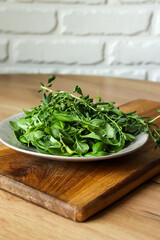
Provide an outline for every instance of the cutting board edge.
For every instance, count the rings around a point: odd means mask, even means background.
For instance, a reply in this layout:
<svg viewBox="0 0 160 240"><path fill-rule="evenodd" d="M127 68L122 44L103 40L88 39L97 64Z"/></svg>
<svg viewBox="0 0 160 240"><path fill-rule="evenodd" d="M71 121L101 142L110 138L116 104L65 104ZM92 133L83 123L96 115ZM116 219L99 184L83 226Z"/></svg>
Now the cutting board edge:
<svg viewBox="0 0 160 240"><path fill-rule="evenodd" d="M22 199L44 208L59 215L73 220L76 221L76 212L80 212L79 207L75 206L74 205L59 199L55 197L53 197L45 193L39 191L23 184L12 179L3 175L0 175L0 189L8 192L12 194L21 198Z"/></svg>
<svg viewBox="0 0 160 240"><path fill-rule="evenodd" d="M83 222L93 215L102 210L108 206L124 196L131 191L143 183L156 175L160 172L160 158L157 158L157 160L149 164L142 169L137 172L135 172L122 182L109 191L105 192L101 195L96 198L88 204L84 204L83 206L77 205L73 203L67 202L65 200L61 200L55 197L39 191L20 182L18 182L10 178L0 174L0 189L4 190L27 201L35 204L48 210L77 222ZM102 204L97 204L100 200ZM137 179L134 181L136 175ZM142 172L144 174L141 176ZM117 192L117 188L119 188L118 190Z"/></svg>
<svg viewBox="0 0 160 240"><path fill-rule="evenodd" d="M147 180L151 178L156 175L159 171L159 169L154 168L153 170L148 173L146 173L135 181L131 182L128 187L128 190L126 186L125 186L119 190L123 190L123 193L119 193L118 191L113 195L111 196L112 200L106 204L106 202L105 195L100 196L96 199L89 204L83 207L74 206L74 205L68 202L66 203L64 199L64 201L48 195L37 190L35 192L43 194L43 199L49 198L48 199L49 203L52 205L54 201L56 201L58 206L60 203L64 209L59 209L59 211L54 211L54 209L50 209L49 205L50 204L46 205L43 203L37 203L37 198L35 202L32 195L29 199L29 194L27 200L23 195L22 191L19 188L19 194L11 188L11 190L10 191L10 187L14 186L12 185L17 183L18 182L13 180L0 174L0 188L21 198L40 206L46 208L46 209L63 216L71 219L75 221L82 222L84 221L94 214L103 209L109 205L122 197L126 194L134 189ZM90 212L91 207L96 207L94 206L94 202L95 200L96 203L97 199L102 199L101 204L102 202L101 207L92 209L92 212ZM7 188L8 187L2 186L1 188L2 182L2 176L4 181L4 177L6 178L5 181L9 179L10 180L12 180L10 183L11 186ZM154 108L158 107L159 102L151 101L155 103ZM28 194L32 188L28 186ZM27 186L19 182L20 186ZM149 100L143 100L142 98L142 101L146 101L147 102ZM139 101L140 100L136 100L135 102ZM109 201L109 197L107 200ZM127 107L127 104L122 105L126 105ZM150 99L149 102L151 102Z"/></svg>
<svg viewBox="0 0 160 240"><path fill-rule="evenodd" d="M156 163L157 163L153 168L153 169L147 172L146 173L144 168L143 171L144 173L141 177L140 173L136 173L137 177L136 181L133 176L128 177L131 178L126 180L125 180L124 184L121 185L118 191L115 191L115 187L113 190L111 195L109 197L108 195L108 191L99 197L98 197L88 204L80 208L77 209L81 211L76 211L75 221L82 222L86 220L98 212L104 209L124 196L133 190L138 187L146 181L160 173L160 159L157 159ZM98 200L101 200L101 205L99 204L100 205L95 204L100 201ZM129 181L129 185L128 182L126 186L125 182ZM133 175L135 175L134 172Z"/></svg>

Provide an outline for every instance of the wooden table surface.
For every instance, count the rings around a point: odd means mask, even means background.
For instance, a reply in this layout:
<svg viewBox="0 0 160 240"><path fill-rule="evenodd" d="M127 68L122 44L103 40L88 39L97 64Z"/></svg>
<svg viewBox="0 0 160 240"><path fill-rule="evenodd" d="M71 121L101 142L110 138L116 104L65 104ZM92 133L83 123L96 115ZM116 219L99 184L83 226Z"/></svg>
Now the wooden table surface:
<svg viewBox="0 0 160 240"><path fill-rule="evenodd" d="M160 235L160 210L159 206L160 198L160 178L157 176L139 187L123 198L81 224L64 218L35 205L10 194L10 193L0 190L0 240L26 240L30 239L47 240L53 239L60 240L72 239L97 240L147 240L158 240ZM89 93L93 97L97 95L97 90L99 90L99 95L107 101L115 101L117 106L136 99L147 99L160 101L160 83L154 83L144 81L121 79L119 78L85 76L65 75L58 75L53 85L53 88L70 91L75 85L79 85L85 93ZM0 75L0 121L14 114L18 113L23 109L28 109L39 104L42 96L36 92L40 88L39 81L44 82L48 80L48 75L24 75Z"/></svg>

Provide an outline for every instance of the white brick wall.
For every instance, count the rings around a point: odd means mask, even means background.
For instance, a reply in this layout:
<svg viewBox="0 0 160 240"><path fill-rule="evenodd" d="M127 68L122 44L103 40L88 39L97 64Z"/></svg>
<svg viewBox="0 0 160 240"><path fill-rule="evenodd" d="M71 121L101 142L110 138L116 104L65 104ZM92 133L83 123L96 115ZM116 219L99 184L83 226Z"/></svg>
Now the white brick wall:
<svg viewBox="0 0 160 240"><path fill-rule="evenodd" d="M0 40L0 62L2 62L6 60L8 56L8 48L7 50L8 46L8 41L4 40Z"/></svg>
<svg viewBox="0 0 160 240"><path fill-rule="evenodd" d="M49 9L45 10L38 9L34 7L31 9L24 7L19 7L18 9L14 7L9 7L5 6L7 7L1 7L0 10L0 31L4 32L5 33L24 33L43 34L48 33L52 31L56 25L56 23L55 12L52 10L51 12Z"/></svg>
<svg viewBox="0 0 160 240"><path fill-rule="evenodd" d="M113 76L155 81L160 81L160 0L60 0L0 0L0 73L64 73Z"/></svg>
<svg viewBox="0 0 160 240"><path fill-rule="evenodd" d="M110 49L111 49L108 55L108 59L109 64L113 64L132 65L151 64L160 64L160 43L159 39L150 41L142 39L144 40L128 40L118 41L111 44Z"/></svg>
<svg viewBox="0 0 160 240"><path fill-rule="evenodd" d="M73 10L71 11L67 11L63 13L62 22L60 28L62 29L62 33L68 34L81 35L130 35L137 34L143 32L147 30L148 25L151 15L151 11L143 11L135 9L134 10L130 9L122 9L112 10L108 9L104 10L98 10L96 9L91 11L78 10L78 11Z"/></svg>
<svg viewBox="0 0 160 240"><path fill-rule="evenodd" d="M17 41L14 47L14 51L16 54L15 53L13 57L15 60L15 62L20 62L52 63L75 64L81 64L85 65L92 64L97 64L102 61L103 61L102 48L103 50L103 44L98 41L92 41L80 40L82 41L77 40L73 41L69 40L55 40L45 41L39 40L33 39L35 40L27 40Z"/></svg>

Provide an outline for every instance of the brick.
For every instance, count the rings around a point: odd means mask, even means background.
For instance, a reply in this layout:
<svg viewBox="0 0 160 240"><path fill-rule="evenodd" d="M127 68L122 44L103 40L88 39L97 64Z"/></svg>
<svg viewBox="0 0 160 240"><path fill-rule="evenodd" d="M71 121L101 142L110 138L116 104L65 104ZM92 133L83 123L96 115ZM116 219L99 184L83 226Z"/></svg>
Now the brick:
<svg viewBox="0 0 160 240"><path fill-rule="evenodd" d="M42 9L35 7L30 8L27 4L25 7L17 8L19 7L1 7L0 10L0 31L6 32L19 33L47 33L53 30L56 26L56 16L55 11Z"/></svg>
<svg viewBox="0 0 160 240"><path fill-rule="evenodd" d="M103 48L103 44L98 41L71 41L59 40L43 41L39 40L31 41L21 40L15 44L14 51L16 53L15 57L15 61L18 62L35 62L40 63L44 62L49 63L54 63L75 64L94 64L102 61L103 59L103 54L102 52Z"/></svg>
<svg viewBox="0 0 160 240"><path fill-rule="evenodd" d="M155 2L155 0L109 0L107 1L111 4L132 4L145 3L149 3L150 4Z"/></svg>
<svg viewBox="0 0 160 240"><path fill-rule="evenodd" d="M120 0L121 3L127 3L131 4L144 3L152 3L155 1L153 0Z"/></svg>
<svg viewBox="0 0 160 240"><path fill-rule="evenodd" d="M62 22L61 29L62 33L69 34L87 35L98 34L102 35L109 34L114 34L112 35L119 34L130 35L139 33L144 31L147 29L151 14L152 13L148 11L134 10L128 9L126 10L104 10L82 11L77 11L63 12L62 16Z"/></svg>
<svg viewBox="0 0 160 240"><path fill-rule="evenodd" d="M88 67L84 66L80 66L76 67L78 66L74 67L73 65L69 68L70 67L66 68L67 67L59 68L58 71L57 69L58 73L63 74L72 74L85 75L102 76L109 75L111 71L109 70L111 69L105 69L101 68L103 69L96 67L97 68L93 68L93 66Z"/></svg>
<svg viewBox="0 0 160 240"><path fill-rule="evenodd" d="M6 60L8 56L7 45L8 47L8 41L4 40L0 40L0 60L1 62Z"/></svg>
<svg viewBox="0 0 160 240"><path fill-rule="evenodd" d="M127 64L125 65L143 64L141 63L148 64L152 63L155 64L160 64L160 41L156 40L152 41L148 40L135 41L137 40L133 41L124 41L118 42L118 41L113 43L109 46L107 55L108 63L111 64Z"/></svg>
<svg viewBox="0 0 160 240"><path fill-rule="evenodd" d="M25 2L23 3L28 2L30 3L34 1L32 0L7 0L10 2Z"/></svg>
<svg viewBox="0 0 160 240"><path fill-rule="evenodd" d="M123 78L133 79L144 80L146 79L146 70L144 69L132 69L132 67L130 68L126 68L124 67L120 68L116 67L116 69L112 70L111 75L112 76Z"/></svg>
<svg viewBox="0 0 160 240"><path fill-rule="evenodd" d="M152 33L156 35L160 35L160 11L156 11L153 17L152 26Z"/></svg>
<svg viewBox="0 0 160 240"><path fill-rule="evenodd" d="M148 80L151 81L156 82L160 82L160 70L159 69L155 69L150 71L149 70L148 76Z"/></svg>
<svg viewBox="0 0 160 240"><path fill-rule="evenodd" d="M128 68L124 67L120 68L116 67L116 68L103 68L99 66L93 69L93 67L91 68L82 68L70 69L68 70L64 68L60 71L59 72L59 73L66 74L72 74L89 75L106 76L110 76L123 78L134 79L142 80L146 79L146 70L142 69L137 70L137 69Z"/></svg>
<svg viewBox="0 0 160 240"><path fill-rule="evenodd" d="M48 3L46 2L61 3L78 3L93 4L103 4L107 2L104 0L36 0L37 2L41 2Z"/></svg>

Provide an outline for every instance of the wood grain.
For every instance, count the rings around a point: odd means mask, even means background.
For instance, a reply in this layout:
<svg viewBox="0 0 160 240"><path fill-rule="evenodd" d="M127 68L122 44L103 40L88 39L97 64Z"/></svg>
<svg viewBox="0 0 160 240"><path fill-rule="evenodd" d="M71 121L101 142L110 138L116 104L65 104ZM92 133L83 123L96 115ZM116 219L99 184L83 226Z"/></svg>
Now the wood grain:
<svg viewBox="0 0 160 240"><path fill-rule="evenodd" d="M159 150L155 150L152 141L148 141L146 145L136 152L132 154L120 158L97 162L87 163L62 162L42 159L17 152L1 145L0 150L1 154L0 159L0 188L12 193L49 210L76 221L83 221L112 203L147 180L160 172L160 154ZM160 103L158 102L143 100L138 100L122 106L121 109L125 111L132 111L137 110L138 113L145 116L154 116L156 108L160 108Z"/></svg>

